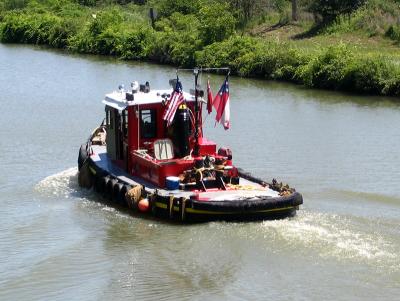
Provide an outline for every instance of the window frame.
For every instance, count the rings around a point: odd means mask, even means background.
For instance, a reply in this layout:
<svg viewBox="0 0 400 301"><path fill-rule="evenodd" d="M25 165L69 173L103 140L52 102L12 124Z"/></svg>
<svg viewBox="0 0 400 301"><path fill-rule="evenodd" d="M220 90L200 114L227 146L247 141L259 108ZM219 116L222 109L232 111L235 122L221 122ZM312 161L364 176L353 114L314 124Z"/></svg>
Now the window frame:
<svg viewBox="0 0 400 301"><path fill-rule="evenodd" d="M140 109L140 115L139 113L140 123L140 138L143 139L153 139L157 138L157 109L153 109L147 108L145 109ZM153 131L150 133L145 133L145 127L144 125L145 121L149 116L150 118L150 127Z"/></svg>

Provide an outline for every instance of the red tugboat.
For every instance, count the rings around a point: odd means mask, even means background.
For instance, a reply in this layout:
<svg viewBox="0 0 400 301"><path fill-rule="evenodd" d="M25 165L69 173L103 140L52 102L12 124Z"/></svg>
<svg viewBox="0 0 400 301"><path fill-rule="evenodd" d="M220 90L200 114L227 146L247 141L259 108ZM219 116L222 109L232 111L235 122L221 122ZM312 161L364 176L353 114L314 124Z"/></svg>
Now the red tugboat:
<svg viewBox="0 0 400 301"><path fill-rule="evenodd" d="M122 205L142 214L152 214L158 217L188 222L216 220L248 220L282 218L295 215L296 211L303 202L301 194L274 179L269 183L252 176L232 164L232 151L227 148L217 148L216 143L204 138L202 124L202 105L204 93L197 84L200 69L194 69L195 87L191 94L184 92L178 78L169 82L174 89L162 90L151 90L148 82L142 86L132 82L130 91L125 91L122 86L118 91L106 95L104 100L106 117L101 125L80 148L78 160L80 186L94 189L111 201ZM229 94L228 76L214 100L214 105L217 109L217 121L223 122L225 128L229 128L229 120L223 116L228 114Z"/></svg>

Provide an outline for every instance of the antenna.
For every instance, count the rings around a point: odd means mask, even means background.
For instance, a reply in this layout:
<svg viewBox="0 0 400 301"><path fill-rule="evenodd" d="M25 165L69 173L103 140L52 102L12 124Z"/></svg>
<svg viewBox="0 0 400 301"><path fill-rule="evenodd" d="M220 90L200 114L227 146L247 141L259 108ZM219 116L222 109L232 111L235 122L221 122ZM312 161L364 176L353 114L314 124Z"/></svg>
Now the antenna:
<svg viewBox="0 0 400 301"><path fill-rule="evenodd" d="M199 115L198 96L198 81L199 69L195 68L197 69L193 69L193 73L195 77L195 134L194 132L195 139L195 143L193 153L194 156L197 157L199 156L199 130Z"/></svg>

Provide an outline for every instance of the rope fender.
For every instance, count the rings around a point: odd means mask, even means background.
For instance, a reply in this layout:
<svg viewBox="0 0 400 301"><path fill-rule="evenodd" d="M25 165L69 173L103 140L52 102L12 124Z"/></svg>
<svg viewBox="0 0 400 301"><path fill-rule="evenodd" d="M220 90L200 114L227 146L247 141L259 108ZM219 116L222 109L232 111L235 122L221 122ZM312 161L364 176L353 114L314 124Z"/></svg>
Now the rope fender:
<svg viewBox="0 0 400 301"><path fill-rule="evenodd" d="M138 185L136 186L135 186L126 192L125 197L126 200L129 208L134 209L136 209L139 201L140 201L142 194L143 187L142 185Z"/></svg>

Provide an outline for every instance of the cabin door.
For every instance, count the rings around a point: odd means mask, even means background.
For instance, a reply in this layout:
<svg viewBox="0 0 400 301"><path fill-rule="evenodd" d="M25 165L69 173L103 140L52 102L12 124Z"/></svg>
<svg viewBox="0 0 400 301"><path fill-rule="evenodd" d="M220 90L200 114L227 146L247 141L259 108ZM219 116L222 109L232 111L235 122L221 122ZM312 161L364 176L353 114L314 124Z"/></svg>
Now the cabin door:
<svg viewBox="0 0 400 301"><path fill-rule="evenodd" d="M107 106L106 109L106 114L107 134L106 136L107 152L110 159L114 160L118 159L118 153L119 145L118 147L119 117L118 110L115 109Z"/></svg>
<svg viewBox="0 0 400 301"><path fill-rule="evenodd" d="M118 142L118 158L119 160L123 160L124 164L124 167L127 171L128 167L128 161L127 163L128 154L128 110L124 110L120 113L119 117L119 121Z"/></svg>

